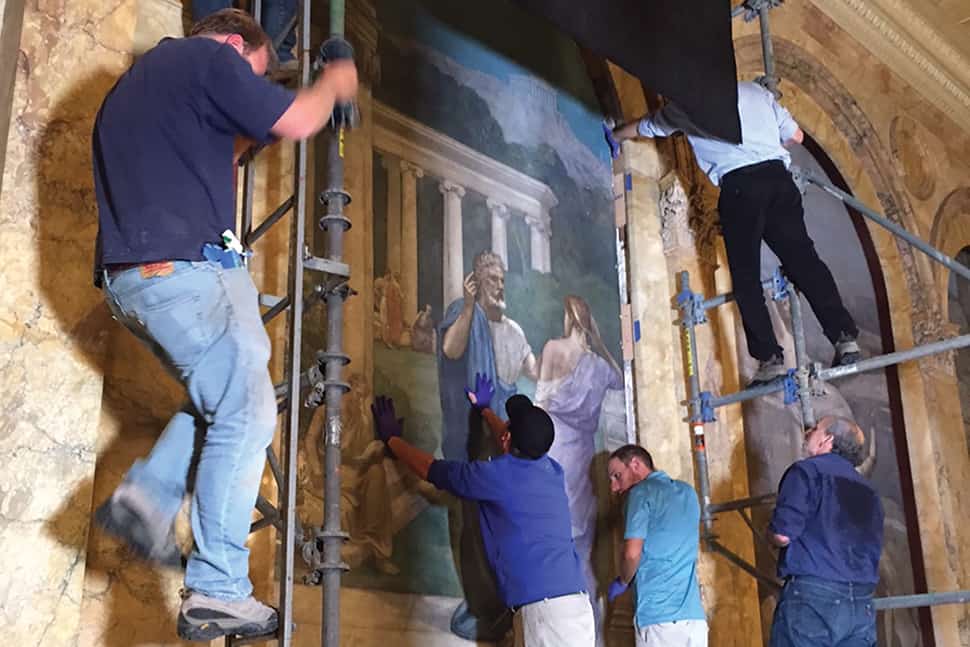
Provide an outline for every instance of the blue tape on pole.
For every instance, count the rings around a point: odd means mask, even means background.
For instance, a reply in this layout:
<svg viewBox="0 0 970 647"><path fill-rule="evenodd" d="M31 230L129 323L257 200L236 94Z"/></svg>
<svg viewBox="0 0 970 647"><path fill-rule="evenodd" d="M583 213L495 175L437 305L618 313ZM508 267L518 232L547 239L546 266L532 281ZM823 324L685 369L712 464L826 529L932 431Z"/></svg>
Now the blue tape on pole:
<svg viewBox="0 0 970 647"><path fill-rule="evenodd" d="M624 175L624 187L626 191L632 191L632 175L628 173Z"/></svg>
<svg viewBox="0 0 970 647"><path fill-rule="evenodd" d="M793 404L799 400L799 390L796 378L796 369L790 369L784 379L784 403L787 405Z"/></svg>
<svg viewBox="0 0 970 647"><path fill-rule="evenodd" d="M634 342L639 342L641 337L640 324L639 320L635 320L633 327L633 332Z"/></svg>

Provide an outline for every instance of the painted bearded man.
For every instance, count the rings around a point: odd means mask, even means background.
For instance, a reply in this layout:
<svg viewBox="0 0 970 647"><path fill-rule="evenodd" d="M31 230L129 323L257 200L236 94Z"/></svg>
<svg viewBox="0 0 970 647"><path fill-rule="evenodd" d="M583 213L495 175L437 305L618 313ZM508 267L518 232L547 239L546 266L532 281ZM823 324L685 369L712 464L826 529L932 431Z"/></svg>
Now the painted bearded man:
<svg viewBox="0 0 970 647"><path fill-rule="evenodd" d="M466 461L485 458L499 450L486 442L487 434L481 432L479 420L470 420L465 388L475 384L476 373L484 374L496 386L491 408L498 412L505 412L505 401L516 392L515 382L522 376L537 380L537 361L521 327L507 316L504 290L505 270L501 258L492 252L484 251L475 256L473 272L464 279L464 295L449 305L439 326L438 364L443 436L442 451L445 459ZM471 640L495 640L505 634L511 625L511 617L497 593L495 582L482 547L478 505L472 501L462 501L459 525L457 510L453 510L451 527L455 532L460 524L460 571L465 600L452 617L451 628L455 634ZM453 536L453 549L458 538Z"/></svg>

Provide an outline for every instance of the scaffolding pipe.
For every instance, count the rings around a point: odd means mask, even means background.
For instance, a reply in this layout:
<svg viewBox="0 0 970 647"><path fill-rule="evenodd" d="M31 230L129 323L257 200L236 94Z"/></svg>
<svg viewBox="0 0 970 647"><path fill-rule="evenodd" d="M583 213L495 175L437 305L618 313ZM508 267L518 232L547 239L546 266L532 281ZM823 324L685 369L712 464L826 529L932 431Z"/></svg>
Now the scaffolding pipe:
<svg viewBox="0 0 970 647"><path fill-rule="evenodd" d="M720 306L735 300L733 293L725 293L727 294L716 295L701 302L701 306L705 312L706 311ZM772 277L761 281L762 289L769 289L775 286L775 281Z"/></svg>
<svg viewBox="0 0 970 647"><path fill-rule="evenodd" d="M695 329L696 323L691 310L692 306L690 300L681 302L681 327L683 340L686 350L687 375L690 407L690 421L692 433L692 446L695 458L701 505L701 519L705 536L713 534L713 518L709 511L710 497L710 487L706 451L703 415L701 407ZM684 271L680 273L681 293L690 292L689 272Z"/></svg>
<svg viewBox="0 0 970 647"><path fill-rule="evenodd" d="M763 583L777 590L782 588L782 585L777 578L763 573L753 566L746 560L721 544L717 540L712 537L706 537L705 542L709 549L720 554L726 558L732 563Z"/></svg>
<svg viewBox="0 0 970 647"><path fill-rule="evenodd" d="M896 609L924 607L946 604L960 604L970 602L970 590L962 590L958 591L930 593L884 597L873 599L873 608L882 611Z"/></svg>
<svg viewBox="0 0 970 647"><path fill-rule="evenodd" d="M878 369L935 354L959 349L970 346L970 334L956 337L915 347L911 349L887 354L867 359L848 365L819 370L816 377L820 380L827 381Z"/></svg>
<svg viewBox="0 0 970 647"><path fill-rule="evenodd" d="M868 218L909 243L937 262L943 265L966 280L970 280L970 269L950 257L909 232L896 223L870 208L853 196L808 172L799 169L798 173L804 178L858 211Z"/></svg>
<svg viewBox="0 0 970 647"><path fill-rule="evenodd" d="M773 503L777 497L776 493L762 495L715 504L710 504L708 507L711 513L717 513L745 509Z"/></svg>
<svg viewBox="0 0 970 647"><path fill-rule="evenodd" d="M282 439L282 449L285 478L281 495L283 520L278 641L279 647L291 647L293 638L294 564L296 533L296 484L300 419L300 380L293 377L301 375L301 359L304 276L303 257L304 253L307 206L306 191L307 187L308 141L301 139L295 149L294 212L291 221L290 250L288 327L290 332L287 369L288 389L287 418ZM300 87L307 87L310 83L310 27L311 7L310 0L303 0L301 13L300 64Z"/></svg>
<svg viewBox="0 0 970 647"><path fill-rule="evenodd" d="M765 74L764 82L766 87L770 90L775 97L779 97L778 80L775 74L775 67L773 45L771 40L768 13L771 6L766 2L763 2L758 7L758 12L760 27Z"/></svg>
<svg viewBox="0 0 970 647"><path fill-rule="evenodd" d="M348 293L347 287L331 287L325 298L327 309L327 358L324 364L326 417L324 438L325 444L324 477L324 515L322 532L318 533L318 546L322 542L322 628L322 647L340 647L340 587L342 571L346 568L341 559L341 550L345 537L340 524L341 401L344 392L341 374L344 363L342 346L344 301ZM326 141L326 185L322 198L325 208L325 215L321 220L321 227L327 231L327 259L336 263L342 262L344 234L349 225L343 212L349 198L344 189L343 141L345 132L341 124L329 131ZM342 38L344 34L344 0L330 0L329 28L331 38ZM299 406L297 393L293 393L292 406ZM305 12L309 11L310 0L304 0ZM308 29L303 36L308 39Z"/></svg>
<svg viewBox="0 0 970 647"><path fill-rule="evenodd" d="M815 426L816 420L812 399L808 357L807 353L803 311L800 296L794 285L789 282L788 287L789 302L792 322L796 363L796 378L798 396L804 429L809 429ZM796 429L792 447L797 459L797 455L802 442L802 430Z"/></svg>

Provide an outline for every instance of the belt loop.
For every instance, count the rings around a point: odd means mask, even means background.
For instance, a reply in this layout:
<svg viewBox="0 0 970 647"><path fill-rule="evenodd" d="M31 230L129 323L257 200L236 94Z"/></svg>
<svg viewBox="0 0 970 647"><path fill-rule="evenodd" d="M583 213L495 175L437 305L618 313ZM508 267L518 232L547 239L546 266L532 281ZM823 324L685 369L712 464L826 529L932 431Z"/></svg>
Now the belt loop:
<svg viewBox="0 0 970 647"><path fill-rule="evenodd" d="M108 288L110 284L109 279L109 274L106 268L102 268L100 269L102 276L102 284L104 288Z"/></svg>

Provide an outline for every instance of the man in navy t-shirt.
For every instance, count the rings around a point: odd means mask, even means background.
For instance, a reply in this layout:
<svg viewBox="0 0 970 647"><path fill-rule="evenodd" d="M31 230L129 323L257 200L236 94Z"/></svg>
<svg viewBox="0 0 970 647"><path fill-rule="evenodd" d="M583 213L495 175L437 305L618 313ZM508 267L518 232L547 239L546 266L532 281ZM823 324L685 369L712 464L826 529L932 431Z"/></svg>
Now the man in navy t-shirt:
<svg viewBox="0 0 970 647"><path fill-rule="evenodd" d="M778 575L786 581L773 620L770 642L771 647L812 647L847 644L863 647L876 646L876 628L872 597L877 581L883 534L883 510L879 496L855 469L863 460L864 434L855 423L843 418L829 416L821 419L805 436L805 447L809 457L791 465L782 478L775 509L768 527L769 539L782 549L778 564Z"/></svg>
<svg viewBox="0 0 970 647"><path fill-rule="evenodd" d="M234 145L239 138L265 144L279 138L295 140L313 135L327 123L335 102L350 101L357 91L357 74L352 61L331 62L313 84L294 93L263 79L272 56L270 39L247 13L231 9L214 13L195 25L190 38L166 39L138 59L106 97L97 116L92 143L99 222L94 276L116 318L151 348L187 389L189 402L170 421L148 457L135 463L111 498L96 511L96 521L146 559L175 567L183 562L171 529L184 495L192 496L191 522L195 544L186 564L184 597L178 620L178 634L185 640L210 640L226 634L259 635L277 630L277 611L251 597L246 539L269 443L276 428L276 400L267 365L271 346L261 322L257 291L237 252L224 244L223 232L234 230ZM186 491L191 464L195 465L193 492ZM200 449L195 462L192 457L198 440Z"/></svg>
<svg viewBox="0 0 970 647"><path fill-rule="evenodd" d="M468 393L469 399L487 422L504 454L487 461L434 460L433 456L414 447L401 438L403 420L396 419L392 400L379 397L372 408L379 433L391 453L421 477L461 498L478 501L484 547L490 565L494 571L500 596L512 611L515 647L592 647L595 643L595 624L582 570L572 537L569 510L562 467L546 454L554 439L554 426L548 414L520 394L506 401L507 425L488 406L495 391L490 380L479 374L475 391Z"/></svg>

